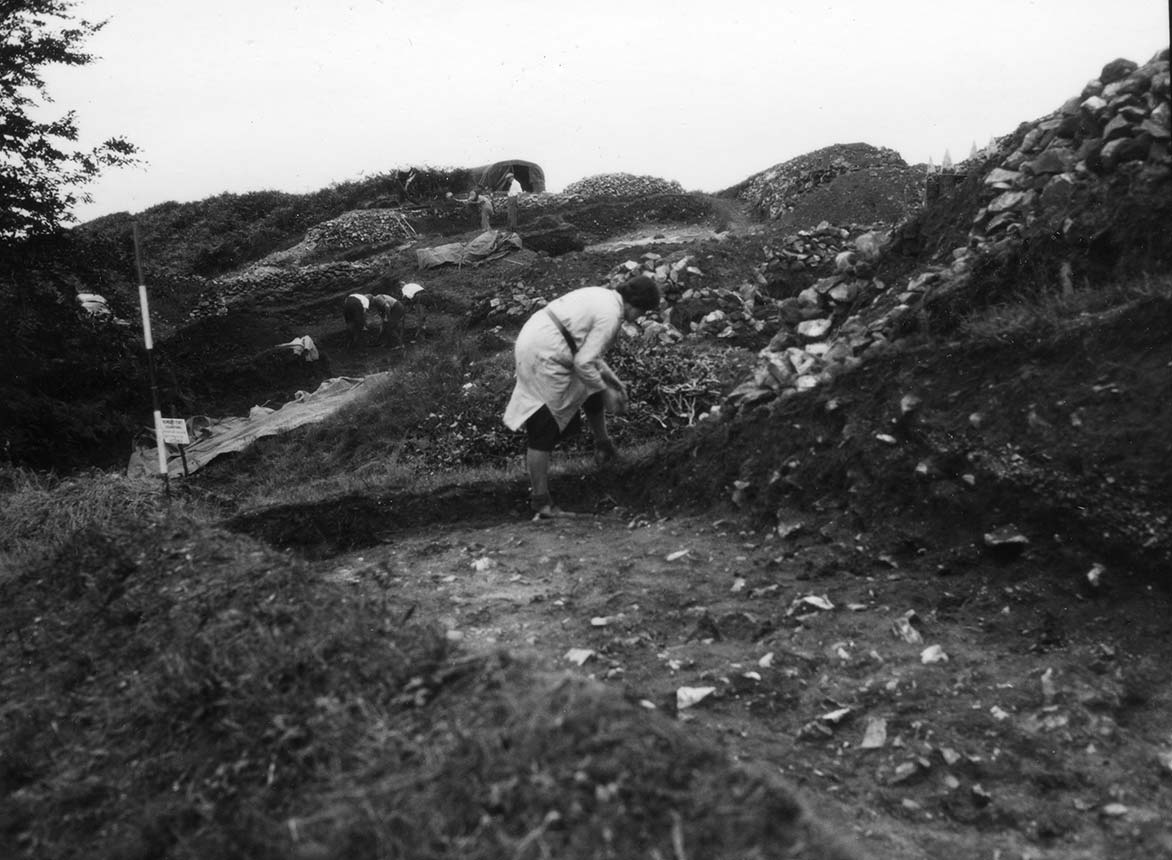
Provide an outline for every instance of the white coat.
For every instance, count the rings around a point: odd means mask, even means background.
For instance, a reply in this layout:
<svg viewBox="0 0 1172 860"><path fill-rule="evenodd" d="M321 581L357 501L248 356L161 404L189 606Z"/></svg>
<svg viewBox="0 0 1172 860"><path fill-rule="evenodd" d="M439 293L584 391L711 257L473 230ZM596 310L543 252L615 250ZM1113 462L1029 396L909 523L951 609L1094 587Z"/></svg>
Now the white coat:
<svg viewBox="0 0 1172 860"><path fill-rule="evenodd" d="M519 430L528 419L544 405L548 407L560 429L564 429L590 394L605 389L602 372L607 366L603 358L618 334L624 318L624 305L620 293L604 287L584 287L551 301L547 307L533 314L523 326L515 346L516 383L504 415L504 423L512 430ZM578 347L576 354L572 354L563 336L545 310L552 312L568 330Z"/></svg>

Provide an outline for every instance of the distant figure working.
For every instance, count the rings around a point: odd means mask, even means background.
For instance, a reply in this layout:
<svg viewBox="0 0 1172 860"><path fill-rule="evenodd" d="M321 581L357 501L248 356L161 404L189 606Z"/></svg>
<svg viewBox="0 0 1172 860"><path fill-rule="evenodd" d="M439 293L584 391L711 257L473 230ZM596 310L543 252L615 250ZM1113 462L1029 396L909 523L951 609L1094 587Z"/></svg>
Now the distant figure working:
<svg viewBox="0 0 1172 860"><path fill-rule="evenodd" d="M554 300L527 319L515 343L515 386L504 415L504 422L511 430L525 429L527 442L526 463L531 483L531 508L537 520L567 515L552 502L548 479L551 454L556 445L576 432L580 424L579 410L584 410L594 443L596 460L601 466L618 456L606 426L605 411L622 412L626 406L626 388L603 359L614 342L623 323L659 306L662 297L653 279L639 275L613 290L603 287L582 287Z"/></svg>
<svg viewBox="0 0 1172 860"><path fill-rule="evenodd" d="M347 346L352 349L360 343L361 334L369 328L378 328L375 345L383 345L393 335L398 345L402 346L405 341L404 333L406 308L402 302L392 296L385 294L356 294L346 296L343 306L343 317L348 333ZM373 316L372 324L368 325L368 315Z"/></svg>
<svg viewBox="0 0 1172 860"><path fill-rule="evenodd" d="M343 317L348 334L347 347L352 349L358 344L361 334L366 328L366 315L370 308L371 296L364 294L350 294L343 302Z"/></svg>
<svg viewBox="0 0 1172 860"><path fill-rule="evenodd" d="M385 345L392 335L397 346L403 346L405 342L405 318L406 308L402 302L387 294L376 294L370 300L371 307L379 318L381 325L376 345Z"/></svg>
<svg viewBox="0 0 1172 860"><path fill-rule="evenodd" d="M470 191L466 204L479 210L479 223L482 230L491 230L490 216L494 213L494 208L491 193L481 187L477 187Z"/></svg>

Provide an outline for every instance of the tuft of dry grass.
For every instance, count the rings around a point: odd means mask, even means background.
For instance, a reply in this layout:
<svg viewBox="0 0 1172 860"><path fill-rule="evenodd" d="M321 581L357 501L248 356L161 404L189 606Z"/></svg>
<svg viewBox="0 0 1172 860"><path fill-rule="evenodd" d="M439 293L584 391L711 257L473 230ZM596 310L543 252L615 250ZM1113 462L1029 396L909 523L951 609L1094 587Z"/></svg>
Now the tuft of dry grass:
<svg viewBox="0 0 1172 860"><path fill-rule="evenodd" d="M0 828L0 856L49 858L206 857L280 857L276 819L308 784L330 781L335 771L354 767L353 752L371 723L392 723L404 684L443 661L448 647L438 629L406 623L408 612L389 598L375 599L353 586L327 581L297 563L250 540L172 512L117 519L109 526L84 528L64 541L50 557L24 566L0 585L0 786L6 797L5 827ZM387 748L387 763L398 766L398 753Z"/></svg>
<svg viewBox="0 0 1172 860"><path fill-rule="evenodd" d="M288 822L306 855L333 857L466 857L485 858L555 857L576 860L601 857L805 857L811 860L850 860L857 855L811 818L792 787L766 771L732 766L723 752L691 735L683 726L599 683L566 675L535 673L532 667L501 654L481 659L430 681L440 686L420 688L436 699L417 768L389 772L379 758L387 739L377 732L363 740L367 765L340 777L330 792L305 804L306 813Z"/></svg>
<svg viewBox="0 0 1172 860"><path fill-rule="evenodd" d="M1147 276L1093 287L1085 286L1077 289L1048 291L1018 296L1015 300L975 310L960 321L960 333L977 342L1018 342L1060 339L1075 331L1101 324L1113 316L1126 313L1142 301L1172 301L1172 275L1155 276Z"/></svg>
<svg viewBox="0 0 1172 860"><path fill-rule="evenodd" d="M117 473L93 470L65 478L24 468L0 465L0 571L10 571L33 558L54 552L75 532L86 527L103 527L126 517L145 520L153 513L173 505L199 516L201 506L184 498L177 490L173 499L166 498L162 481L152 478L133 478Z"/></svg>

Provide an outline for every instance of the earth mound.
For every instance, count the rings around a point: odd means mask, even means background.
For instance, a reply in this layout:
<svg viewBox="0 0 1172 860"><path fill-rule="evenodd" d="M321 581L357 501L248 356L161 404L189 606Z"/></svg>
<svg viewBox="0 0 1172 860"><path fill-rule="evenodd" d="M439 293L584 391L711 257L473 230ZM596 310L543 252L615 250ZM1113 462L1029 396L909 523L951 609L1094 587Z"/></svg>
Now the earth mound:
<svg viewBox="0 0 1172 860"><path fill-rule="evenodd" d="M906 201L907 190L916 188L915 179L919 172L909 167L900 155L893 150L862 143L832 145L773 166L720 193L723 197L732 197L742 200L762 217L772 220L786 217L788 224L807 227L824 220L839 224L869 223L877 219L872 214L879 199L884 201L883 210L892 209L896 200L902 204L895 212L906 213L911 205L918 203L920 195L915 193ZM808 202L806 198L843 176L859 171L869 171L868 180L851 183L840 183L836 191L824 193L820 202L831 205L830 211L818 211L816 202ZM861 198L857 205L853 199L857 194Z"/></svg>

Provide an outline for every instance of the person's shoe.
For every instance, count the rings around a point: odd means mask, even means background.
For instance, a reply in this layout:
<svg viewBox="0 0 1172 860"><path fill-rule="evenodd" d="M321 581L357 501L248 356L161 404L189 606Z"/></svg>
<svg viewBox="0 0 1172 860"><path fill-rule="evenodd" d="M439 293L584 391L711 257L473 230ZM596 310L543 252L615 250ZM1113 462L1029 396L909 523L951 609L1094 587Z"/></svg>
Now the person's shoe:
<svg viewBox="0 0 1172 860"><path fill-rule="evenodd" d="M535 511L532 522L543 522L558 519L574 517L576 514L561 509L553 505L549 505Z"/></svg>

